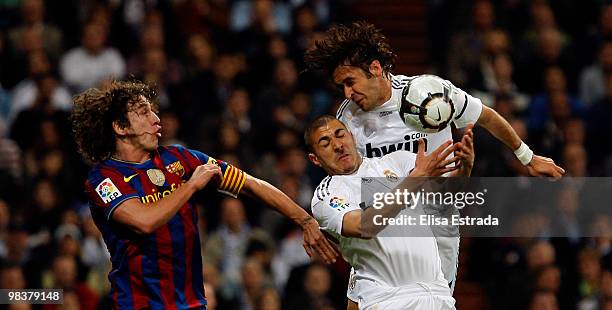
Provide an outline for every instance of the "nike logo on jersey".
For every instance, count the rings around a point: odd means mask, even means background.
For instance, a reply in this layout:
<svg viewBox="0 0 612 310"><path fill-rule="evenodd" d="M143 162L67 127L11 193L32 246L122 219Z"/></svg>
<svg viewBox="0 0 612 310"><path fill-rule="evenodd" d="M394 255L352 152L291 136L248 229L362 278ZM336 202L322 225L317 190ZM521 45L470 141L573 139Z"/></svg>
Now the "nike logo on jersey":
<svg viewBox="0 0 612 310"><path fill-rule="evenodd" d="M132 175L128 177L125 177L124 175L124 182L129 183L132 178L138 175L139 174L136 174Z"/></svg>
<svg viewBox="0 0 612 310"><path fill-rule="evenodd" d="M438 118L434 120L436 121L440 121L441 120L441 116L439 108L437 110L438 114Z"/></svg>

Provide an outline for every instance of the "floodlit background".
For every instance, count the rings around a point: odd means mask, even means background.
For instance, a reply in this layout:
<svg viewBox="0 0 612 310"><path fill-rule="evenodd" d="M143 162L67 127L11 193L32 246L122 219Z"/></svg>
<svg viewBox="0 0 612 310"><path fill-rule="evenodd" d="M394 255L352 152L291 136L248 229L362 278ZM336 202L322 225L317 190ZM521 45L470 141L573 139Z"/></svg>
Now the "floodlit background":
<svg viewBox="0 0 612 310"><path fill-rule="evenodd" d="M0 0L0 288L64 288L67 307L88 309L107 308L109 258L100 235L91 218L82 192L88 165L76 152L67 118L73 94L118 79L134 78L157 85L163 130L163 144L180 143L226 161L274 184L308 210L313 190L324 175L308 163L301 134L308 120L322 113L334 113L342 96L324 78L303 72L303 53L330 25L364 19L383 29L399 57L395 73L409 75L427 73L438 74L479 98L502 114L536 153L553 158L573 177L612 176L612 6L597 0L565 1L444 1L373 0L361 1L303 0L269 1L193 0ZM227 199L208 191L198 196L207 295L212 309L254 309L344 309L349 267L342 261L330 267L311 262L302 249L300 229L251 199ZM454 295L459 309L612 309L611 238L582 238L592 227L580 227L575 219L580 213L580 192L562 197L558 217L537 224L539 238L462 238L458 279ZM509 151L482 129L476 129L476 159L474 176L514 176L526 174L524 169ZM570 238L546 238L547 225L561 225ZM610 234L611 222L604 220L596 226Z"/></svg>

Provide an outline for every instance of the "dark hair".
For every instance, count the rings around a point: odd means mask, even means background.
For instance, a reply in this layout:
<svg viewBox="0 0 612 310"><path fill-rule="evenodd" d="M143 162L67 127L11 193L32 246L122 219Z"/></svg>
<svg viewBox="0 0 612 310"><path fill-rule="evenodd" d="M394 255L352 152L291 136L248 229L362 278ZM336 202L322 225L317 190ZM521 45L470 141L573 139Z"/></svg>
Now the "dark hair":
<svg viewBox="0 0 612 310"><path fill-rule="evenodd" d="M87 90L74 97L74 106L71 116L72 128L75 140L82 155L93 162L99 162L109 158L115 150L116 144L114 130L112 126L114 121L123 128L130 127L127 113L138 100L140 96L144 96L156 108L155 103L156 93L147 85L138 81L112 81L109 86L103 89L93 88Z"/></svg>
<svg viewBox="0 0 612 310"><path fill-rule="evenodd" d="M323 40L315 42L314 46L306 51L304 58L306 66L306 70L323 72L327 76L331 76L336 67L342 64L359 67L365 71L367 76L370 77L369 66L373 60L379 60L384 73L390 73L394 66L396 57L382 32L373 25L363 21L353 23L349 26L341 25L333 26L326 32Z"/></svg>
<svg viewBox="0 0 612 310"><path fill-rule="evenodd" d="M309 123L304 132L304 137L305 143L309 152L313 153L314 150L311 139L312 133L317 129L325 125L334 120L338 120L335 116L324 114L317 117ZM344 123L340 122L345 127Z"/></svg>

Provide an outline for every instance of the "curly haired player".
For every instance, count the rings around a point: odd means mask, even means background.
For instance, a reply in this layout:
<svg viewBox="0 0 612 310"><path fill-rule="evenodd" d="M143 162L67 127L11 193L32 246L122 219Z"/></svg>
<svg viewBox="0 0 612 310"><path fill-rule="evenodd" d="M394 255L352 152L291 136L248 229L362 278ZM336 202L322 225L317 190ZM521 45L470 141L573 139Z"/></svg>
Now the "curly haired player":
<svg viewBox="0 0 612 310"><path fill-rule="evenodd" d="M209 184L226 194L235 196L243 192L257 197L301 226L304 233L304 247L310 255L315 251L330 263L338 254L322 234L316 221L280 191L268 183L248 175L239 169L198 151L179 146L158 146L162 128L154 106L155 93L146 85L138 82L114 82L106 89L90 89L76 96L72 115L73 131L81 154L97 164L91 169L86 182L86 189L94 221L101 232L111 256L112 266L109 276L113 308L138 309L206 309L206 302L203 285L201 252L197 223L197 210L191 200L193 194Z"/></svg>

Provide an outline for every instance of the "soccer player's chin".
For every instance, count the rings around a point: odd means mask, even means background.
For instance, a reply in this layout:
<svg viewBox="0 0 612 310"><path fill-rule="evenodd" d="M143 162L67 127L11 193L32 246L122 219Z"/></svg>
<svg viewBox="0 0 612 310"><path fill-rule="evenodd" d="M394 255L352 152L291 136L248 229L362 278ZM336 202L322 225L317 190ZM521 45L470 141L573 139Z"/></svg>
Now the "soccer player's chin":
<svg viewBox="0 0 612 310"><path fill-rule="evenodd" d="M339 169L344 174L353 172L355 169L355 157L349 154L345 154L338 158L337 164Z"/></svg>
<svg viewBox="0 0 612 310"><path fill-rule="evenodd" d="M151 152L157 149L159 145L159 139L157 138L155 138L154 141L152 141L145 146L146 150L150 152Z"/></svg>

